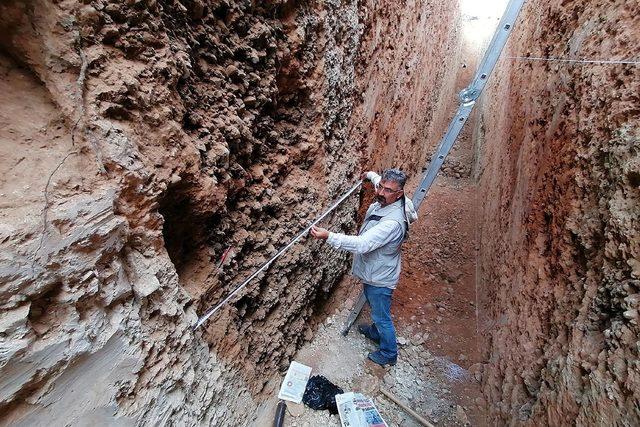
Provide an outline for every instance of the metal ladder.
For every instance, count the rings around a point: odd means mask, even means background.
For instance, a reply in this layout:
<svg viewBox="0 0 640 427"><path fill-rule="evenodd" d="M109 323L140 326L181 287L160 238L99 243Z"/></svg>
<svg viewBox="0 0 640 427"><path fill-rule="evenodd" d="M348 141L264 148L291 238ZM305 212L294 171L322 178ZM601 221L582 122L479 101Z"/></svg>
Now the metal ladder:
<svg viewBox="0 0 640 427"><path fill-rule="evenodd" d="M481 62L470 85L461 91L458 96L459 106L456 113L452 119L434 154L427 170L413 196L412 201L417 212L422 203L449 153L471 113L489 78L511 33L521 9L526 0L510 0L489 44ZM346 336L366 302L365 293L361 292L346 321L342 334Z"/></svg>

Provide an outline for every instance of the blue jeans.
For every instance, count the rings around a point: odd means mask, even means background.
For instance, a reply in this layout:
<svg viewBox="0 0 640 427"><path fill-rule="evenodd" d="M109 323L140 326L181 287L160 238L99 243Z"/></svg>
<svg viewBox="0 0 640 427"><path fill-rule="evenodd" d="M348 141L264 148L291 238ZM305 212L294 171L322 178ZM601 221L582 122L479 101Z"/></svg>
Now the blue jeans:
<svg viewBox="0 0 640 427"><path fill-rule="evenodd" d="M397 348L395 331L391 316L391 300L393 289L363 284L365 296L371 309L371 316L374 323L370 329L373 340L379 339L380 343L380 351L384 357L395 359L397 356Z"/></svg>

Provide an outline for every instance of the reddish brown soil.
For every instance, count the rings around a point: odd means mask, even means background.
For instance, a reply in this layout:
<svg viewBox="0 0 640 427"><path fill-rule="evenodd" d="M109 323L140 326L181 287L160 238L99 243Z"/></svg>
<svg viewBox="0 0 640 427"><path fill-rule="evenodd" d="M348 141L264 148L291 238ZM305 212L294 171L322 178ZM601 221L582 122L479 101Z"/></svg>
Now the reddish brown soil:
<svg viewBox="0 0 640 427"><path fill-rule="evenodd" d="M482 386L492 421L498 424L543 425L640 425L639 315L640 299L640 175L639 126L640 69L636 66L613 64L573 64L508 60L507 56L616 59L640 57L640 47L637 42L640 25L640 3L625 1L556 1L526 3L506 52L483 95L479 183L479 240L478 283L482 331L488 345Z"/></svg>
<svg viewBox="0 0 640 427"><path fill-rule="evenodd" d="M480 361L476 338L475 281L475 242L474 238L475 218L475 186L466 179L459 180L445 179L441 184L433 187L421 219L411 231L411 237L404 247L403 260L404 265L400 283L394 295L393 313L396 317L399 329L403 329L411 325L421 325L417 329L430 334L424 345L433 354L444 357L466 369ZM460 390L479 396L477 384L462 384ZM461 396L461 403L470 404L471 396Z"/></svg>

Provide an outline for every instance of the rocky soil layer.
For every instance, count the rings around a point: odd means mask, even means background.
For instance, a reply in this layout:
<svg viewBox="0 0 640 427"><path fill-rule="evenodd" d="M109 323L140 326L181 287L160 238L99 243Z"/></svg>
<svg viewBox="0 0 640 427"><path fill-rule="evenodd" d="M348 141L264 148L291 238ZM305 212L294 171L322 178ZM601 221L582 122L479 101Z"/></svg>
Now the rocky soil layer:
<svg viewBox="0 0 640 427"><path fill-rule="evenodd" d="M489 344L483 386L494 422L532 425L636 425L640 417L640 367L638 363L638 314L640 298L640 100L640 69L633 65L575 64L502 59L485 93L479 135L483 143L479 165L481 192L479 286L485 312L482 329ZM549 2L527 2L505 55L594 59L639 59L640 53L637 42L640 25L640 9L637 2L613 1L553 1Z"/></svg>
<svg viewBox="0 0 640 427"><path fill-rule="evenodd" d="M218 301L297 232L355 180L373 139L380 148L383 138L351 131L368 127L392 96L397 114L419 108L433 111L436 100L427 93L442 83L443 57L455 32L441 32L441 22L455 16L454 4L426 1L401 5L345 1L303 2L92 0L82 2L33 0L0 4L0 151L2 208L0 214L0 423L26 424L107 423L246 424L264 385L314 333L310 322L346 268L346 255L311 242L297 247L246 289L246 293L195 333L191 329L200 313ZM358 201L354 196L331 219L333 228L352 230ZM394 53L392 73L384 63L399 41L408 52L417 36L421 44L411 63ZM390 79L402 70L413 98L406 98ZM366 86L386 72L387 84L374 90ZM430 121L416 112L416 120L428 128ZM370 65L358 66L360 56ZM353 93L376 93L354 98Z"/></svg>

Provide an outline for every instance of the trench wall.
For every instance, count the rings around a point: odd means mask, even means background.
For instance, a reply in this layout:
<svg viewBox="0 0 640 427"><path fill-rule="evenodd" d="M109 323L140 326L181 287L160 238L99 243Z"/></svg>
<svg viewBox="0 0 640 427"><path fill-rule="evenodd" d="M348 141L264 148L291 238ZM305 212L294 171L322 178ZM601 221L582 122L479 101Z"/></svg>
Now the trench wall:
<svg viewBox="0 0 640 427"><path fill-rule="evenodd" d="M414 180L420 175L423 167L427 164L457 106L456 97L456 78L460 65L460 54L462 47L459 6L456 1L440 2L408 0L400 2L384 2L368 1L364 3L365 25L359 61L356 71L356 92L354 113L349 125L351 138L358 142L366 168L377 170L393 167L404 169Z"/></svg>
<svg viewBox="0 0 640 427"><path fill-rule="evenodd" d="M397 40L439 33L438 21L456 8L431 1L388 4L333 0L321 2L275 1L57 1L33 0L0 4L0 132L2 205L0 216L0 423L16 425L63 424L175 424L247 425L271 379L280 375L301 343L313 336L312 320L347 267L347 256L314 242L301 243L200 330L192 331L198 315L217 302L357 179L369 153L367 138L353 132L354 123L365 123L359 91L366 85L358 60L362 54L371 62L380 54L393 50L392 35L379 36L385 21L412 22L411 32L392 24ZM420 61L431 60L433 75L440 75L446 44L424 37ZM359 202L356 196L342 206L329 222L334 229L352 231ZM390 98L387 84L376 91L379 100ZM416 18L404 16L406 6L423 13ZM401 111L408 100L393 92ZM405 77L413 72L395 61ZM365 75L372 85L380 71ZM425 88L435 88L436 80L428 78ZM383 110L383 103L367 107Z"/></svg>
<svg viewBox="0 0 640 427"><path fill-rule="evenodd" d="M482 300L480 331L488 346L483 384L493 422L528 425L636 425L640 417L640 367L638 363L638 313L640 297L640 150L639 117L640 71L636 65L565 64L556 62L530 62L502 59L483 96L481 121L476 133L481 145L477 171L480 185L479 236L480 247L478 288ZM527 1L505 55L594 59L639 59L640 53L637 42L640 11L637 3L621 1Z"/></svg>

